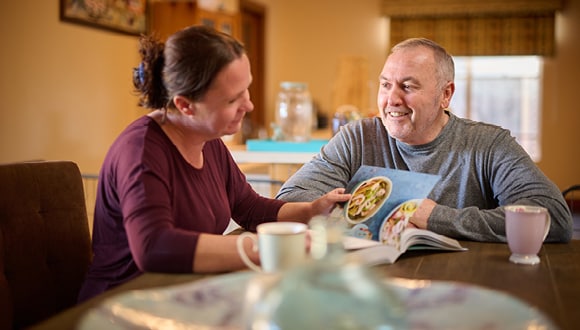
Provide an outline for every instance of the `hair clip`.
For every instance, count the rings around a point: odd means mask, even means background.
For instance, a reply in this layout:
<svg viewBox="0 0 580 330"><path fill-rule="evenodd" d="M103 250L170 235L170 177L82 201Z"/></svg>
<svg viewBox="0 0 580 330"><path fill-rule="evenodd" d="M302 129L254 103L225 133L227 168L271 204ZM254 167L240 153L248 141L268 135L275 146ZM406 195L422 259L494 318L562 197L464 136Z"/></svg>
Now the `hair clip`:
<svg viewBox="0 0 580 330"><path fill-rule="evenodd" d="M145 63L141 62L138 67L133 69L133 78L134 80L138 80L141 85L143 85L145 81L145 77L144 64Z"/></svg>

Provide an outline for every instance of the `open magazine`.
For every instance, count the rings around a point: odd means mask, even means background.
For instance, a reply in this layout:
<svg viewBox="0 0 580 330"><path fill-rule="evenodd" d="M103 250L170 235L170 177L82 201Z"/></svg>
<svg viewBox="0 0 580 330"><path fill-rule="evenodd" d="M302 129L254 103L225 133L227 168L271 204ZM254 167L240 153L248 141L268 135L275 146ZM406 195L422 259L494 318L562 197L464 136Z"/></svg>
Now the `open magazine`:
<svg viewBox="0 0 580 330"><path fill-rule="evenodd" d="M345 249L350 251L349 254L367 264L394 263L401 254L410 249L424 249L458 251L465 250L456 240L427 230L414 228L406 228L410 218L417 209L424 198L426 198L441 177L435 175L362 165L355 174L345 189L353 196L344 204L343 217L347 224L347 231L343 242Z"/></svg>

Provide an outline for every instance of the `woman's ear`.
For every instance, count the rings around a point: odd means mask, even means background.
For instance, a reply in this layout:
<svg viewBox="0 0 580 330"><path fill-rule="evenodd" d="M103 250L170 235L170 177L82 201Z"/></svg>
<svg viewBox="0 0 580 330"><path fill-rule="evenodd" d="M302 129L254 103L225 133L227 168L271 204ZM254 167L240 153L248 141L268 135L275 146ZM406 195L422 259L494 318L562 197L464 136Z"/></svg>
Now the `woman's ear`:
<svg viewBox="0 0 580 330"><path fill-rule="evenodd" d="M177 95L178 96L174 96L173 101L176 107L182 114L189 115L193 114L194 108L194 104L190 100L183 96Z"/></svg>

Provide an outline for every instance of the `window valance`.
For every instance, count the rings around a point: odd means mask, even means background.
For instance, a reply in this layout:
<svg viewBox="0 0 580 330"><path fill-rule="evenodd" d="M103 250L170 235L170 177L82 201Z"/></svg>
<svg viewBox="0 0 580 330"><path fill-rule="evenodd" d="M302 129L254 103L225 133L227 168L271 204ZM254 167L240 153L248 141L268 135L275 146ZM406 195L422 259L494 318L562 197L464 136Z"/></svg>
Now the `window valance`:
<svg viewBox="0 0 580 330"><path fill-rule="evenodd" d="M520 55L537 55L550 56L554 54L555 46L555 12L562 8L562 0L489 0L485 2L478 0L416 0L412 3L389 0L383 0L383 14L390 17L390 44L393 45L407 38L414 37L425 37L436 41L441 44L451 53L456 56Z"/></svg>
<svg viewBox="0 0 580 330"><path fill-rule="evenodd" d="M463 17L470 16L500 16L513 15L518 16L539 13L554 12L563 8L563 0L488 0L484 1L480 0L416 0L408 2L397 0L383 0L382 5L382 14L389 17L436 17L459 16Z"/></svg>

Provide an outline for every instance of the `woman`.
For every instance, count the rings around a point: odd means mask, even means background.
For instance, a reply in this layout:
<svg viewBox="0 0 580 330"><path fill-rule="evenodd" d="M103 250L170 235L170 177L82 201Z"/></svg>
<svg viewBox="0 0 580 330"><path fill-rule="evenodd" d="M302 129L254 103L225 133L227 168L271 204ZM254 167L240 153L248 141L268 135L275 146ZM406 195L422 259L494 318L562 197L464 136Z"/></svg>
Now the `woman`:
<svg viewBox="0 0 580 330"><path fill-rule="evenodd" d="M341 187L310 203L288 203L259 196L247 182L220 137L238 132L245 114L253 110L248 88L252 80L249 61L241 44L229 36L206 27L192 26L170 36L165 45L151 37L141 37L140 52L143 61L134 71L133 83L140 96L140 105L152 111L135 121L124 130L112 145L101 168L94 216L93 243L94 258L79 297L81 301L127 281L144 272L222 272L240 269L245 266L236 251L236 235L222 235L231 218L244 228L253 231L260 223L274 221L296 221L307 222L313 215L327 213L339 202L346 201L350 196ZM249 252L253 261L259 262L257 252Z"/></svg>

